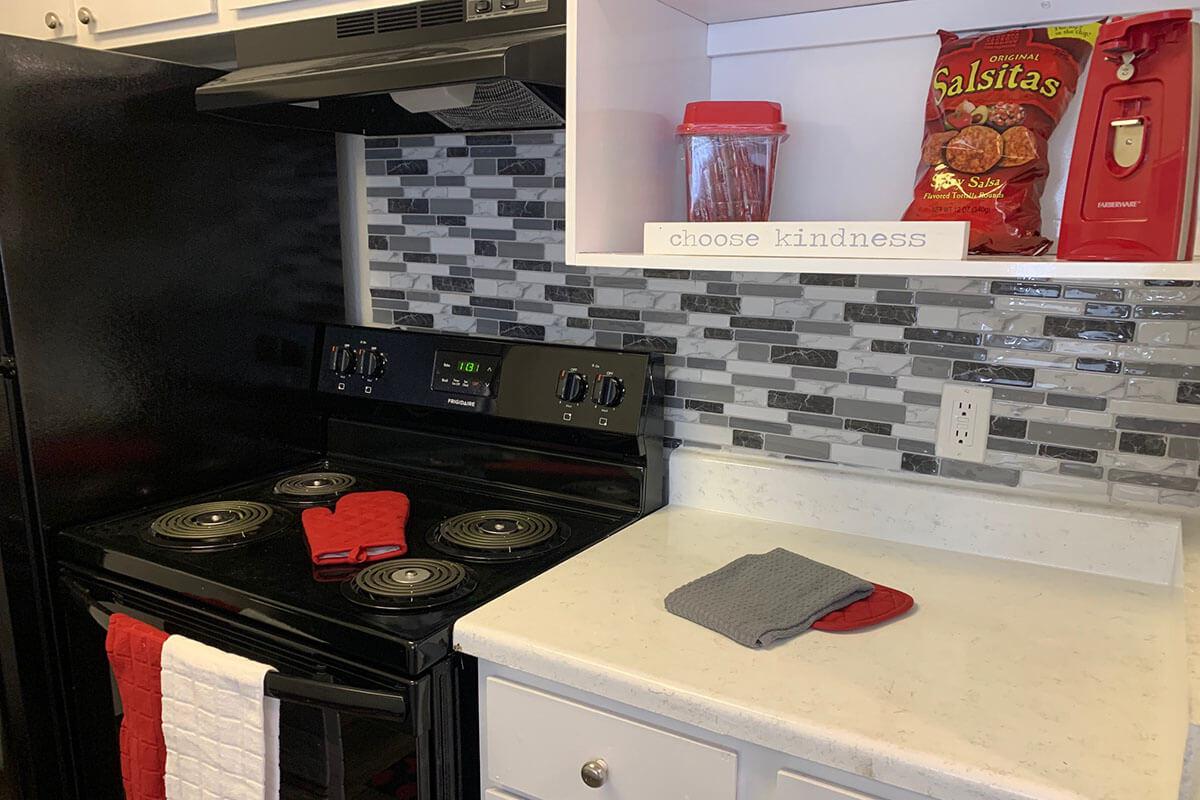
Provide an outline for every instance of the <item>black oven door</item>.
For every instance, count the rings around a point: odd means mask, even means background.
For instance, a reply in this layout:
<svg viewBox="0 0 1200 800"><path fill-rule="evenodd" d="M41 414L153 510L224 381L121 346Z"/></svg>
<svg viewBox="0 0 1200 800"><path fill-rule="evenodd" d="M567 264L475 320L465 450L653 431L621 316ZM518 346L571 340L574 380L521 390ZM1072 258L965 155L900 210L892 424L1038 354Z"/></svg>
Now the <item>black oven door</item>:
<svg viewBox="0 0 1200 800"><path fill-rule="evenodd" d="M120 776L118 735L122 709L104 648L108 616L120 612L171 632L274 666L278 672L268 678L264 691L280 700L280 797L289 800L427 800L446 796L433 786L440 772L428 706L434 675L410 681L376 673L305 648L200 606L161 594L110 582L98 576L64 571L60 585L71 601L66 622L71 737L83 775L80 797L123 799Z"/></svg>

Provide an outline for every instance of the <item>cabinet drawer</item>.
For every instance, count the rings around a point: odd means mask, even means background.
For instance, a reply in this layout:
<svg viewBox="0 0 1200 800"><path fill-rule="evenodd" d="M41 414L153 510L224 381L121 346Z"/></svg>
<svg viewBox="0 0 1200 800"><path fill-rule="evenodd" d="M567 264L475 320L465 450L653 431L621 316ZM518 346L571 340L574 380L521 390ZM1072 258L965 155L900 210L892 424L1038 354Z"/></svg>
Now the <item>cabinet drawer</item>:
<svg viewBox="0 0 1200 800"><path fill-rule="evenodd" d="M492 676L485 683L486 728L485 737L487 780L540 800L736 800L737 757L735 753ZM584 782L580 770L591 763L594 783L598 766L603 783L594 789Z"/></svg>
<svg viewBox="0 0 1200 800"><path fill-rule="evenodd" d="M785 770L780 770L777 775L775 800L877 800L872 797L852 790L839 787L832 784Z"/></svg>
<svg viewBox="0 0 1200 800"><path fill-rule="evenodd" d="M487 789L483 796L485 800L523 800L517 796L494 789Z"/></svg>

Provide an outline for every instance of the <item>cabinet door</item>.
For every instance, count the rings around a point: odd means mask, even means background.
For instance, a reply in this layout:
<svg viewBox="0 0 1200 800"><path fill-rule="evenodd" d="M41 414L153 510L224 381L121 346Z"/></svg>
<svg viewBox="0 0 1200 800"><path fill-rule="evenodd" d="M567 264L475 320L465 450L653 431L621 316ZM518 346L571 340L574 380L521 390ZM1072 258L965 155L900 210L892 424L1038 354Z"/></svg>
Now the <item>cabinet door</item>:
<svg viewBox="0 0 1200 800"><path fill-rule="evenodd" d="M217 10L217 0L171 0L167 2L160 0L78 0L78 19L89 18L88 27L94 33L100 34L154 24L215 15Z"/></svg>
<svg viewBox="0 0 1200 800"><path fill-rule="evenodd" d="M502 679L488 677L485 690L486 723L485 728L486 782L541 800L736 800L737 753Z"/></svg>
<svg viewBox="0 0 1200 800"><path fill-rule="evenodd" d="M237 10L255 8L272 5L277 5L291 0L225 0L222 7Z"/></svg>
<svg viewBox="0 0 1200 800"><path fill-rule="evenodd" d="M0 0L0 33L50 40L73 40L76 34L76 12L73 3L68 0Z"/></svg>
<svg viewBox="0 0 1200 800"><path fill-rule="evenodd" d="M782 769L777 775L775 800L876 800L867 795Z"/></svg>

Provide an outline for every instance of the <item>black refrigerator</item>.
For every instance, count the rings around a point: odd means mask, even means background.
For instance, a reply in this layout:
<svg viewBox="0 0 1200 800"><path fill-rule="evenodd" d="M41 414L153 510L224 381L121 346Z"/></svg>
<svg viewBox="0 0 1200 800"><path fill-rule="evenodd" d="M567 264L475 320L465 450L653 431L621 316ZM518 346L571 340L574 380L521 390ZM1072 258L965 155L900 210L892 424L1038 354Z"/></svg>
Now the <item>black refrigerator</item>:
<svg viewBox="0 0 1200 800"><path fill-rule="evenodd" d="M60 642L54 580L54 532L66 526L224 484L230 477L307 462L323 449L321 418L308 398L320 324L344 319L339 239L335 142L332 135L234 122L196 113L193 90L220 74L209 69L0 35L0 373L0 515L0 799L87 797L87 764L71 764L70 725L63 700L72 689L71 654Z"/></svg>

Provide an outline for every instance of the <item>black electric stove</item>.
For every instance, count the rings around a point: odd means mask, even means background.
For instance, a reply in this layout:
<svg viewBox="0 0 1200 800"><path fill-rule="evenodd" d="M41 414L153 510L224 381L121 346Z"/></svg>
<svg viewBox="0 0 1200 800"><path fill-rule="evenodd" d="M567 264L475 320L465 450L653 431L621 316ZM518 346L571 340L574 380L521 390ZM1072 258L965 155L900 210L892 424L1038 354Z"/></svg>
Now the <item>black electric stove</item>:
<svg viewBox="0 0 1200 800"><path fill-rule="evenodd" d="M662 504L661 361L652 355L400 331L329 327L314 378L312 403L325 414L327 452L263 475L229 476L224 486L67 529L56 538L63 588L74 604L65 626L74 661L75 740L86 762L116 765L115 725L121 707L112 692L102 643L108 615L119 612L277 667L264 689L281 700L282 797L388 797L445 800L477 796L477 738L473 660L453 650L456 619L622 528ZM361 491L402 491L410 502L405 554L356 565L313 565L303 534L303 512ZM119 780L97 779L95 797L121 797Z"/></svg>
<svg viewBox="0 0 1200 800"><path fill-rule="evenodd" d="M506 490L446 476L441 480L414 472L384 471L376 464L343 458L306 465L227 489L65 532L73 562L175 592L224 611L287 631L302 632L311 643L414 676L451 652L453 620L627 525L637 514L510 488ZM391 490L404 493L410 500L405 556L356 566L313 566L300 522L303 508L321 504L313 485L301 496L281 494L276 487L330 480L329 506L341 495L335 487L349 480L369 491Z"/></svg>

